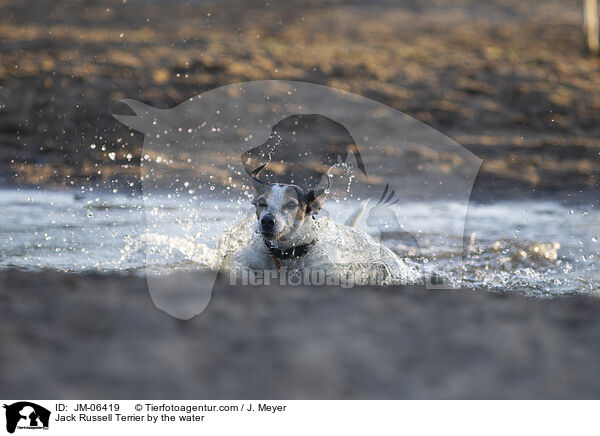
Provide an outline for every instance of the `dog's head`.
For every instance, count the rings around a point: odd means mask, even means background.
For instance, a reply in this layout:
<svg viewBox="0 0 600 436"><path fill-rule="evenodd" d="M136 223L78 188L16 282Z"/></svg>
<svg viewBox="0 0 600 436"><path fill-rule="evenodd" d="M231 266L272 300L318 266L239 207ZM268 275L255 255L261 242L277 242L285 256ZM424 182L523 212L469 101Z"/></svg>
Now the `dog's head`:
<svg viewBox="0 0 600 436"><path fill-rule="evenodd" d="M253 203L256 208L256 213L259 224L259 228L263 238L269 241L282 241L294 239L306 220L318 213L326 197L327 189L305 191L297 185L276 183L265 183L257 178L265 164L252 172L256 193Z"/></svg>

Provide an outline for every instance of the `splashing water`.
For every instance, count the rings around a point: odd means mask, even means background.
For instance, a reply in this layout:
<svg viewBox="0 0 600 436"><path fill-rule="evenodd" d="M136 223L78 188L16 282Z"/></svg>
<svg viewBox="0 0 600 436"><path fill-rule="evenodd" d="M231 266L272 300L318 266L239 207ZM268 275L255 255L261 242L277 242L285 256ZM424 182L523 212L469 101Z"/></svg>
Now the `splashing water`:
<svg viewBox="0 0 600 436"><path fill-rule="evenodd" d="M327 201L322 215L332 217L318 219L319 237L342 250L351 258L354 252L371 253L376 260L379 240L402 259L397 263L387 261L387 269L418 268L422 275L440 271L452 285L497 290L508 290L536 296L550 296L573 293L600 294L599 254L600 212L588 206L575 208L548 201L526 202L506 202L493 205L471 204L463 234L463 223L453 220L453 208L459 206L446 202L403 204L396 209L397 227L373 227L365 216L357 230L370 234L374 239L359 238L363 245L356 245L356 231L337 224L353 211L357 203ZM223 257L249 242L255 233L255 219L250 205L244 201L213 201L201 204L191 198L159 199L154 205L137 197L104 193L81 198L70 192L28 191L4 191L0 192L0 268L14 267L28 270L51 269L74 272L92 271L164 274L175 271L219 267ZM456 249L438 245L440 238L456 241ZM147 213L153 215L154 228L146 228L144 205ZM416 246L411 235L420 235L421 246ZM146 271L146 259L152 259L150 270ZM462 251L464 255L462 263L455 261Z"/></svg>
<svg viewBox="0 0 600 436"><path fill-rule="evenodd" d="M411 259L402 259L365 232L346 226L327 217L322 217L314 222L313 234L316 243L305 256L287 261L284 266L286 273L295 273L298 277L302 271L320 271L322 280L320 284L325 284L325 276L335 277L334 282L338 284L376 284L380 285L395 284L417 284L423 281L422 274ZM257 228L255 216L249 216L240 224L225 232L218 248L218 257L227 259L226 265L239 277L241 272L250 265L257 269L274 271L278 266L265 253L264 242ZM304 284L315 284L319 281L305 280Z"/></svg>

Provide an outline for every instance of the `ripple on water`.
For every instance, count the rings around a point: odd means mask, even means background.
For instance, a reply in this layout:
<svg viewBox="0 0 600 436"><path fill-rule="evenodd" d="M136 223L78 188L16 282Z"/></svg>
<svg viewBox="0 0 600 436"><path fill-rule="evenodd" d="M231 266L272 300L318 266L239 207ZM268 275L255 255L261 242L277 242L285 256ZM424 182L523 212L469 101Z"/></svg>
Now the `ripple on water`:
<svg viewBox="0 0 600 436"><path fill-rule="evenodd" d="M388 260L390 270L399 269L398 265L409 265L423 275L439 272L454 286L521 292L529 295L542 296L576 293L600 294L600 212L590 207L566 208L557 203L541 201L537 202L508 202L492 205L470 204L464 239L452 217L453 204L436 203L400 206L397 214L400 228L379 230L362 221L358 229L371 235L372 239L363 238L328 218L318 220L321 238L342 252L351 261L355 253L375 259L379 254L376 243L380 240L402 259L397 265ZM6 191L0 191L0 268L49 269L79 272L93 270L146 272L146 259L151 259L152 273L162 274L182 269L218 268L223 257L248 242L253 236L255 219L250 206L245 202L216 201L199 207L190 197L145 204L142 198L115 194L98 194L75 199L72 192L26 191ZM332 202L322 214L334 217L345 216L354 206ZM149 206L155 227L146 227L144 206ZM453 243L440 245L440 239ZM418 234L420 246L413 242Z"/></svg>

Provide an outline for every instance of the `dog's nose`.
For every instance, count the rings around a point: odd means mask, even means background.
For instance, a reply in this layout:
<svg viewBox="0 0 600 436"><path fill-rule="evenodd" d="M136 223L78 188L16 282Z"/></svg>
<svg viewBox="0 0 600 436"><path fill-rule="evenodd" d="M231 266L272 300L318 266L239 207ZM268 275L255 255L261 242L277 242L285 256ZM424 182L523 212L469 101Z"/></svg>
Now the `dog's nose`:
<svg viewBox="0 0 600 436"><path fill-rule="evenodd" d="M266 230L273 229L273 228L275 224L274 217L270 215L265 215L261 220L261 224L264 230L265 229Z"/></svg>

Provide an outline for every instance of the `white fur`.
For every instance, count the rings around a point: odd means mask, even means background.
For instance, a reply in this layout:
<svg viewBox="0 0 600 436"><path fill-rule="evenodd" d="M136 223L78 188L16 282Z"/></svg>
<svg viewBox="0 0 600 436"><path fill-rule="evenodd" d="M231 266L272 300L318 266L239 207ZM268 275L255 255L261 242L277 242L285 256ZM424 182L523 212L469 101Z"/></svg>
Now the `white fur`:
<svg viewBox="0 0 600 436"><path fill-rule="evenodd" d="M285 248L296 244L303 239L302 234L307 230L301 231L307 220L303 222L296 220L297 209L289 209L285 208L286 204L291 201L297 201L295 190L288 185L278 184L272 184L259 197L257 205L259 212L258 219L260 228L263 218L267 215L273 216L275 224L273 230L277 235L276 240L271 241L274 245ZM266 202L266 207L259 207L258 205L264 201ZM293 196L286 195L286 192L294 192Z"/></svg>
<svg viewBox="0 0 600 436"><path fill-rule="evenodd" d="M286 187L285 185L273 185L271 189L271 194L268 199L268 204L275 208L281 209L283 206L283 202L285 197Z"/></svg>

